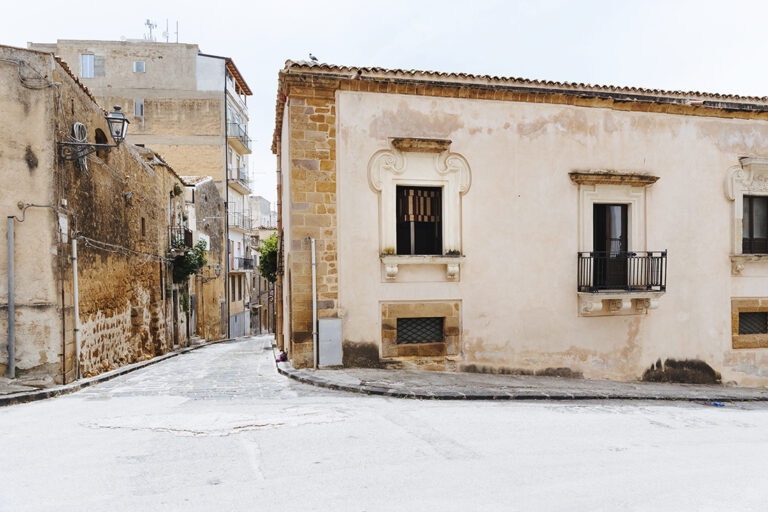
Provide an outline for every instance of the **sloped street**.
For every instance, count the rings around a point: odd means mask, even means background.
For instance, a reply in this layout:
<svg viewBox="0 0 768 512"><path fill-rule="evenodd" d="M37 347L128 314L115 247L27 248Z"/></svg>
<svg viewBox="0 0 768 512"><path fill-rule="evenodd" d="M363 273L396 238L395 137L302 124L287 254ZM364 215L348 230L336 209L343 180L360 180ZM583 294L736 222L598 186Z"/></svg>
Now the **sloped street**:
<svg viewBox="0 0 768 512"><path fill-rule="evenodd" d="M758 510L764 507L763 461L768 455L768 409L757 403L726 404L722 407L692 403L614 402L610 401L550 402L428 401L371 396L319 389L286 378L276 373L269 336L202 348L67 396L0 409L0 511L39 510L471 510L616 510Z"/></svg>

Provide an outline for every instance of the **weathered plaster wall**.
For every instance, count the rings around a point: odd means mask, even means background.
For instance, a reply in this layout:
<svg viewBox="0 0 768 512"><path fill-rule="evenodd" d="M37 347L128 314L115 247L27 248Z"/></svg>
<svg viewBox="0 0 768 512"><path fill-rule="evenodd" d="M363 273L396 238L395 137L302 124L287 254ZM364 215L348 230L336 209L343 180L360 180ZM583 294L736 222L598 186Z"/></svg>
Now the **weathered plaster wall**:
<svg viewBox="0 0 768 512"><path fill-rule="evenodd" d="M18 202L50 205L55 202L54 174L55 148L51 142L55 116L54 105L57 88L46 86L49 80L42 78L49 74L53 61L52 56L8 47L0 48L0 88L0 170L0 265L0 373L5 373L7 364L8 288L7 216L21 216L21 211L17 206ZM17 373L39 367L53 374L58 372L62 340L60 327L59 288L57 284L57 216L49 209L32 208L27 210L24 222L14 222L15 297L16 357Z"/></svg>
<svg viewBox="0 0 768 512"><path fill-rule="evenodd" d="M760 368L768 365L768 350L732 350L730 297L765 295L767 277L730 277L732 205L722 192L727 171L743 155L768 155L768 122L533 103L349 92L337 92L339 142L338 157L339 306L345 340L381 346L380 304L389 301L461 300L462 308L461 362L537 370L549 367L568 367L589 377L636 379L657 358L701 358L723 374L723 379L745 385L768 383ZM395 282L385 282L379 257L379 214L377 193L368 185L366 165L375 151L389 148L389 137L426 137L452 140L451 150L464 156L472 168L472 188L462 199L462 251L466 256L457 282L447 282L426 268L412 267ZM669 250L668 289L657 310L637 316L587 318L578 316L576 285L576 254L578 248L578 187L569 180L567 172L578 169L607 169L646 172L662 178L647 190L645 250Z"/></svg>
<svg viewBox="0 0 768 512"><path fill-rule="evenodd" d="M222 199L215 184L211 179L197 186L195 193L195 215L198 233L204 233L208 236L207 267L203 272L204 278L197 278L195 283L196 289L198 317L198 333L203 339L210 340L222 339L222 330L226 331L226 325L222 326L221 317L221 304L225 299L225 263L224 259L223 220L224 212ZM215 278L215 270L218 265L221 274Z"/></svg>

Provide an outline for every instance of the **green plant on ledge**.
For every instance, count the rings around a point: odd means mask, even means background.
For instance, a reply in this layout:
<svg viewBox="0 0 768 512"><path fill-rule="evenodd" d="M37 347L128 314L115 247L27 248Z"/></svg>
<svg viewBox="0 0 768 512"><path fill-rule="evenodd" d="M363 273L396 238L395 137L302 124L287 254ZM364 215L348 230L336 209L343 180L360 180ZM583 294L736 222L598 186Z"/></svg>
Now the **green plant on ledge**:
<svg viewBox="0 0 768 512"><path fill-rule="evenodd" d="M177 256L173 260L173 283L183 283L188 281L189 276L195 274L207 264L206 251L207 244L205 240L199 240L195 245L193 249L182 255Z"/></svg>

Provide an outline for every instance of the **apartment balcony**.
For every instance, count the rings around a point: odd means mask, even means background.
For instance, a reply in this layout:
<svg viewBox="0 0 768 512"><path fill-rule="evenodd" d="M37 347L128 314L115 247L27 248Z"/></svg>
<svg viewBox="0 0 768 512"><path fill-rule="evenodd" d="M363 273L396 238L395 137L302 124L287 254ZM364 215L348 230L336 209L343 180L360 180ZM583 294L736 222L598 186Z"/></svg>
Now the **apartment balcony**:
<svg viewBox="0 0 768 512"><path fill-rule="evenodd" d="M250 139L249 139L246 125L232 123L228 123L227 130L227 140L234 150L241 154L251 154Z"/></svg>
<svg viewBox="0 0 768 512"><path fill-rule="evenodd" d="M246 233L250 232L251 228L251 223L250 214L246 213L239 212L235 212L229 211L229 225L230 229L234 229Z"/></svg>
<svg viewBox="0 0 768 512"><path fill-rule="evenodd" d="M170 241L172 249L182 250L191 249L193 246L193 235L192 231L184 227L172 227L170 230Z"/></svg>
<svg viewBox="0 0 768 512"><path fill-rule="evenodd" d="M233 189L244 195L249 195L253 192L250 187L250 180L248 179L247 168L246 166L241 166L240 169L234 170L231 171L228 183Z"/></svg>
<svg viewBox="0 0 768 512"><path fill-rule="evenodd" d="M667 251L642 252L630 251L614 252L578 252L577 289L579 296L579 307L581 316L592 316L616 314L638 314L657 307L658 299L666 292L667 268Z"/></svg>
<svg viewBox="0 0 768 512"><path fill-rule="evenodd" d="M240 272L248 270L253 270L255 267L255 259L248 257L231 257L230 266L230 272Z"/></svg>

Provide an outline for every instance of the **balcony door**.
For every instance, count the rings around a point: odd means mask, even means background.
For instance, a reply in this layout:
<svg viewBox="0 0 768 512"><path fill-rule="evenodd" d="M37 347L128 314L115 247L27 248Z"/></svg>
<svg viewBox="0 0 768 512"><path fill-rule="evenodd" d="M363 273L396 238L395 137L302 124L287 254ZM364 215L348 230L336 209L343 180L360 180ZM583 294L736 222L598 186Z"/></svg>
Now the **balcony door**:
<svg viewBox="0 0 768 512"><path fill-rule="evenodd" d="M623 289L627 287L628 256L628 204L593 204L593 219L594 282L595 289Z"/></svg>

